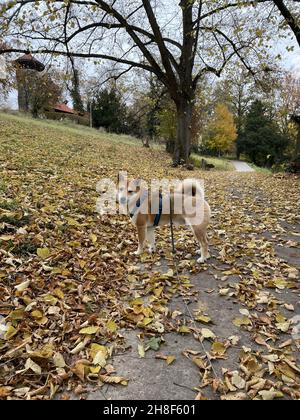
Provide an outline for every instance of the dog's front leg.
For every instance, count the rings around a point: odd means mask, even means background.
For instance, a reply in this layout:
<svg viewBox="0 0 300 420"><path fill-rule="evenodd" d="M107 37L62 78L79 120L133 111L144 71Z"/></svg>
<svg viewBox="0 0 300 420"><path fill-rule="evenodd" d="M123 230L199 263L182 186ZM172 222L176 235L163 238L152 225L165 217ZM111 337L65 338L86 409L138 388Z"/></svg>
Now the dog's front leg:
<svg viewBox="0 0 300 420"><path fill-rule="evenodd" d="M153 227L148 227L147 230L147 237L149 244L149 251L150 253L154 253L156 252L155 237L155 228Z"/></svg>
<svg viewBox="0 0 300 420"><path fill-rule="evenodd" d="M147 230L146 226L137 226L138 235L139 245L137 250L135 253L135 255L141 255L143 252L145 242L146 238Z"/></svg>

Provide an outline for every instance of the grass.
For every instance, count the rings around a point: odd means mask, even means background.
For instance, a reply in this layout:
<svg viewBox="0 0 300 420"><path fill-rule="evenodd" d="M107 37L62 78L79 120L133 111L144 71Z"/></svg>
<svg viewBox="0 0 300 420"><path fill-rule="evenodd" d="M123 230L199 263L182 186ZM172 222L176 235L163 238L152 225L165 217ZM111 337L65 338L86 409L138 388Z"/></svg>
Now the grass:
<svg viewBox="0 0 300 420"><path fill-rule="evenodd" d="M100 132L93 128L87 127L82 125L78 125L72 122L67 120L57 121L45 119L34 119L24 114L16 113L17 114L0 113L0 116L2 120L14 121L18 122L23 121L29 123L33 126L37 128L49 128L58 130L62 131L66 134L72 135L73 134L77 135L79 134L86 137L90 137L97 138L101 140L108 140L114 143L121 143L129 145L141 145L141 141L138 139L131 136L125 135L119 135L111 133Z"/></svg>
<svg viewBox="0 0 300 420"><path fill-rule="evenodd" d="M220 158L212 157L201 156L197 154L192 154L192 160L196 167L200 167L201 165L201 160L204 158L209 164L213 164L215 168L214 169L214 170L225 171L230 171L234 170L234 168L230 161L224 158Z"/></svg>
<svg viewBox="0 0 300 420"><path fill-rule="evenodd" d="M254 163L248 162L247 162L249 165L250 166L257 172L261 173L265 173L269 174L272 173L272 170L269 168L256 166Z"/></svg>
<svg viewBox="0 0 300 420"><path fill-rule="evenodd" d="M112 133L101 132L93 128L75 124L69 120L58 121L43 119L34 119L27 115L19 113L9 114L0 112L0 120L19 123L23 123L39 130L49 129L58 132L67 137L77 137L103 141L111 144L111 146L106 148L106 152L112 155L116 153L116 145L124 145L142 147L142 142L138 139L128 135L120 135ZM230 171L235 169L227 158L204 157L207 161L216 167L212 170L225 171ZM196 154L192 154L192 159L196 168L200 168L202 156ZM164 149L163 144L153 143L151 145L151 149L162 152ZM10 138L10 144L16 141L14 138ZM70 150L74 149L74 145L70 144Z"/></svg>

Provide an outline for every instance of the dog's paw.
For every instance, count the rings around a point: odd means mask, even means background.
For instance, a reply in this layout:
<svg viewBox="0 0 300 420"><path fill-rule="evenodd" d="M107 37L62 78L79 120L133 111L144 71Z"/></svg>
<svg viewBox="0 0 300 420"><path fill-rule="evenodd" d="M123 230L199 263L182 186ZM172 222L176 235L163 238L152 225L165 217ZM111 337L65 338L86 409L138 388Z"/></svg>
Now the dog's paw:
<svg viewBox="0 0 300 420"><path fill-rule="evenodd" d="M210 257L209 253L206 257L202 256L196 261L200 264L201 264L205 263Z"/></svg>

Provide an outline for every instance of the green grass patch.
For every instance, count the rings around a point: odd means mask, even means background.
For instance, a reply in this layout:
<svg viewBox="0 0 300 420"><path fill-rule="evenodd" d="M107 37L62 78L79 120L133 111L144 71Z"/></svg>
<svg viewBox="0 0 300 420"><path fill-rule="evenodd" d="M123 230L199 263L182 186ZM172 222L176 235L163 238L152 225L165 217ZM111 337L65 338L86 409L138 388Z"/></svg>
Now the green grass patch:
<svg viewBox="0 0 300 420"><path fill-rule="evenodd" d="M200 168L201 166L201 160L204 158L209 164L213 164L215 168L211 170L226 171L232 171L235 169L234 168L230 161L224 158L220 158L212 157L201 156L197 154L192 154L191 157L193 162L195 166Z"/></svg>
<svg viewBox="0 0 300 420"><path fill-rule="evenodd" d="M273 172L272 171L270 168L259 167L252 163L247 162L251 168L252 167L256 172L261 173L265 173L269 174Z"/></svg>

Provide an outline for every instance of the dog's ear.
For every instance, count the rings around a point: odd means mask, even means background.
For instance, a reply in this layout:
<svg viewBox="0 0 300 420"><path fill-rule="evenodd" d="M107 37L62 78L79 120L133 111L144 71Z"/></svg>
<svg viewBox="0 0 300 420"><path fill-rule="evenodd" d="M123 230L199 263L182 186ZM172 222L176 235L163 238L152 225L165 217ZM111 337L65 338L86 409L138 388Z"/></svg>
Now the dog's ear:
<svg viewBox="0 0 300 420"><path fill-rule="evenodd" d="M141 188L141 184L142 180L140 179L135 179L134 183L136 188L139 189Z"/></svg>

